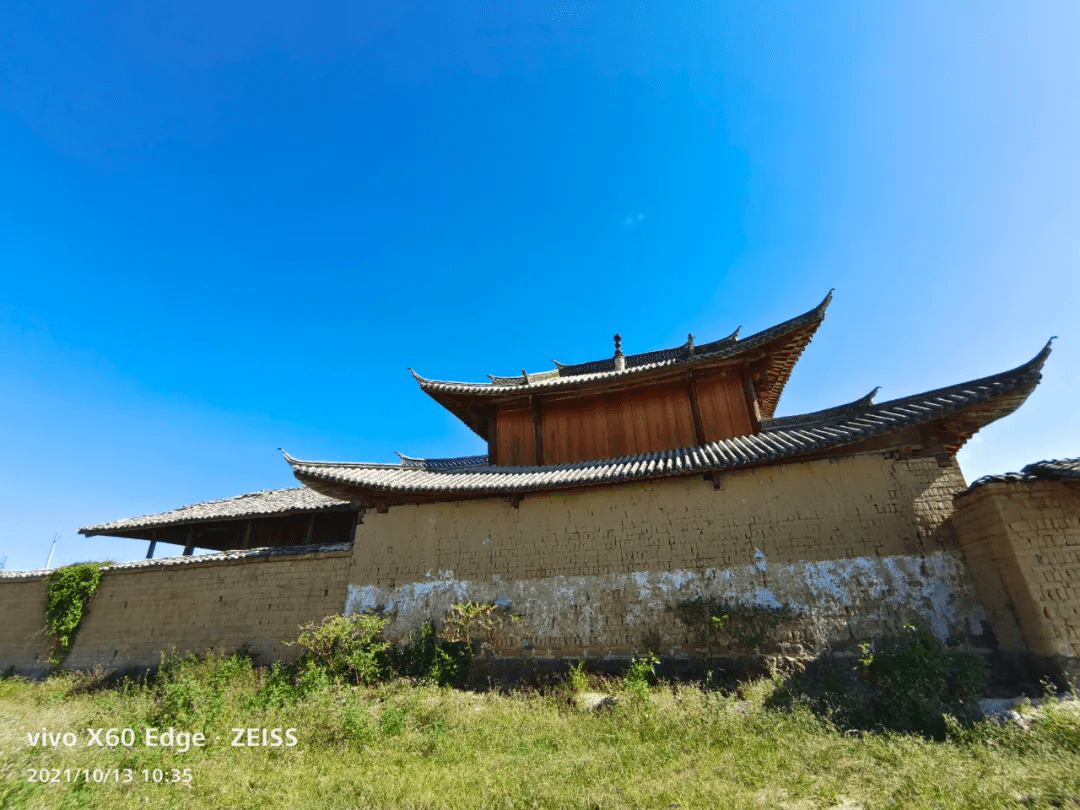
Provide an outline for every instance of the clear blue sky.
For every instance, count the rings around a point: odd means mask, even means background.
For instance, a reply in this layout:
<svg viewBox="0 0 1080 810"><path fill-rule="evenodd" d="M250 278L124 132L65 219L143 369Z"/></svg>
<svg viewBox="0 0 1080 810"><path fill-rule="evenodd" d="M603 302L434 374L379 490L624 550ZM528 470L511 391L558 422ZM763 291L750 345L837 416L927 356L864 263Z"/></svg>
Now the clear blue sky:
<svg viewBox="0 0 1080 810"><path fill-rule="evenodd" d="M435 378L471 380L607 356L618 330L629 353L723 336L742 323L746 335L809 309L835 286L829 315L792 377L777 414L797 413L850 401L880 384L882 401L1002 371L1030 359L1051 335L1060 336L1039 388L1020 411L983 431L959 456L968 480L1049 457L1080 456L1078 293L1080 289L1080 3L1067 2L616 2L239 2L211 0L153 3L6 0L0 13L0 407L5 459L0 471L0 553L10 569L41 567L55 533L62 533L53 563L142 557L146 543L80 538L77 527L296 482L276 447L303 458L394 462L393 452L441 457L484 451L478 438L418 390L406 367Z"/></svg>

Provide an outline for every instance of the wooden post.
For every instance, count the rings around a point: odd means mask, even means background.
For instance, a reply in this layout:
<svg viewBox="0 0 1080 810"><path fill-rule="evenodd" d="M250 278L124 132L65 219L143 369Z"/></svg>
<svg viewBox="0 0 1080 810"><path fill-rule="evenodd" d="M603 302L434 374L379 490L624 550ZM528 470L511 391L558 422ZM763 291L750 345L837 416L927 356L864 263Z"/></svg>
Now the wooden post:
<svg viewBox="0 0 1080 810"><path fill-rule="evenodd" d="M155 551L156 545L156 528L152 532L149 547L145 559L152 559Z"/></svg>
<svg viewBox="0 0 1080 810"><path fill-rule="evenodd" d="M488 451L489 463L494 464L498 464L498 441L497 418L493 416L488 416Z"/></svg>
<svg viewBox="0 0 1080 810"><path fill-rule="evenodd" d="M761 429L761 415L756 392L748 370L744 370L742 376L744 394L747 408L752 427L754 433L760 433Z"/></svg>
<svg viewBox="0 0 1080 810"><path fill-rule="evenodd" d="M687 387L695 434L695 443L699 446L706 444L706 437L695 383L692 372L688 370L687 375Z"/></svg>
<svg viewBox="0 0 1080 810"><path fill-rule="evenodd" d="M193 555L195 535L195 529L193 525L189 529L185 548L183 554L185 556L189 556Z"/></svg>
<svg viewBox="0 0 1080 810"><path fill-rule="evenodd" d="M314 534L315 519L316 515L313 513L310 517L308 524L305 541L305 543L309 545L312 543Z"/></svg>
<svg viewBox="0 0 1080 810"><path fill-rule="evenodd" d="M243 541L243 547L245 550L251 548L251 542L252 526L253 520L249 518L246 522Z"/></svg>
<svg viewBox="0 0 1080 810"><path fill-rule="evenodd" d="M538 466L543 464L543 434L542 417L539 399L535 396L531 396L534 426L535 462Z"/></svg>

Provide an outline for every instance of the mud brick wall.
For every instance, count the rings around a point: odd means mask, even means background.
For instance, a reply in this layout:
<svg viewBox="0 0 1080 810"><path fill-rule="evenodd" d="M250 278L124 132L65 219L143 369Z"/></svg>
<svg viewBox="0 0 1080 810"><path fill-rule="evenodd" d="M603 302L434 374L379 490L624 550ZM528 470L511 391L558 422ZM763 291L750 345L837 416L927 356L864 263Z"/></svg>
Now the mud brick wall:
<svg viewBox="0 0 1080 810"><path fill-rule="evenodd" d="M991 481L957 497L954 521L962 549L1002 651L1015 654L1031 653L1046 659L1056 659L1064 669L1080 671L1080 556L1080 485L1060 481Z"/></svg>
<svg viewBox="0 0 1080 810"><path fill-rule="evenodd" d="M51 644L43 633L45 593L45 584L41 575L20 576L14 572L0 572L0 673L13 667L19 673L36 672L44 668Z"/></svg>
<svg viewBox="0 0 1080 810"><path fill-rule="evenodd" d="M392 631L406 636L428 619L441 617L452 604L470 599L500 602L525 616L491 640L501 655L624 655L647 649L674 655L700 653L701 645L673 615L675 604L698 596L719 597L759 606L793 605L806 620L779 632L774 653L800 655L839 641L853 641L899 628L917 614L929 620L940 635L966 637L981 625L981 614L951 526L952 496L966 485L955 463L942 468L932 459L900 459L870 454L727 473L718 488L701 476L525 496L516 507L506 498L391 507L387 513L368 512L358 529L349 576L349 610L395 609Z"/></svg>
<svg viewBox="0 0 1080 810"><path fill-rule="evenodd" d="M172 648L181 653L211 650L230 652L245 646L251 649L260 663L293 657L297 650L282 643L297 638L297 625L341 612L351 551L344 545L336 550L293 553L237 552L191 557L176 557L104 567L102 580L63 666L70 669L155 667ZM15 666L19 672L43 672L47 645L31 640L43 624L44 572L29 572L20 579L0 579L0 605L18 601L17 622L4 621L0 627L0 667Z"/></svg>

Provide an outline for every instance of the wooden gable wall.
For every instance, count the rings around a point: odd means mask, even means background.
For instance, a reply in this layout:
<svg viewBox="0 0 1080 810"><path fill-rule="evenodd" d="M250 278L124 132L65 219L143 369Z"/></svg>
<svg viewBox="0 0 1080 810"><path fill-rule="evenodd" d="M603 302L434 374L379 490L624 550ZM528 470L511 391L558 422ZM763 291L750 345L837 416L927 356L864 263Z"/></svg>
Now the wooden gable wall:
<svg viewBox="0 0 1080 810"><path fill-rule="evenodd" d="M494 464L512 466L571 463L690 446L753 432L754 426L741 377L729 374L700 380L687 378L628 389L531 403L528 407L519 403L499 409L492 421L493 435L489 437L489 454ZM696 396L700 422L696 424L693 401Z"/></svg>

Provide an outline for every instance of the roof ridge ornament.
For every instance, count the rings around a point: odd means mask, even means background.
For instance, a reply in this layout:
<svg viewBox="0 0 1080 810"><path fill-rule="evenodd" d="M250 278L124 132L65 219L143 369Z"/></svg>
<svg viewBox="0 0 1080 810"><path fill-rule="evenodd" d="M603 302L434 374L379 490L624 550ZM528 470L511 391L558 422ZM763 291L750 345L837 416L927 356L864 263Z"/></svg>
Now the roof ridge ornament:
<svg viewBox="0 0 1080 810"><path fill-rule="evenodd" d="M614 364L616 372L625 370L626 366L625 356L621 347L622 338L620 334L616 333L614 336L615 347L614 356Z"/></svg>
<svg viewBox="0 0 1080 810"><path fill-rule="evenodd" d="M692 333L688 333L688 338L686 346L688 355L693 355L694 351L694 336Z"/></svg>

